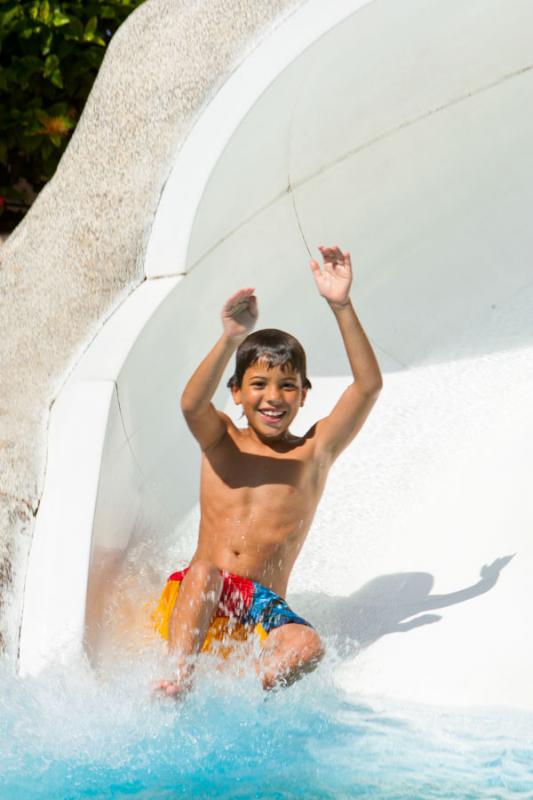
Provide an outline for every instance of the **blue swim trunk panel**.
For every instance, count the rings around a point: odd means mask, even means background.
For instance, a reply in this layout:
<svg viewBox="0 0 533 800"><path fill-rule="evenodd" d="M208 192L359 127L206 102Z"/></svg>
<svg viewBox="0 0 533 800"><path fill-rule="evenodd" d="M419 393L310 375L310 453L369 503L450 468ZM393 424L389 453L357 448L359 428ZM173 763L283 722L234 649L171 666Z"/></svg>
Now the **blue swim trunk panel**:
<svg viewBox="0 0 533 800"><path fill-rule="evenodd" d="M246 614L246 622L255 625L260 623L267 634L272 630L287 624L300 624L312 627L310 623L303 618L293 612L284 599L271 590L254 580L254 591L251 605Z"/></svg>

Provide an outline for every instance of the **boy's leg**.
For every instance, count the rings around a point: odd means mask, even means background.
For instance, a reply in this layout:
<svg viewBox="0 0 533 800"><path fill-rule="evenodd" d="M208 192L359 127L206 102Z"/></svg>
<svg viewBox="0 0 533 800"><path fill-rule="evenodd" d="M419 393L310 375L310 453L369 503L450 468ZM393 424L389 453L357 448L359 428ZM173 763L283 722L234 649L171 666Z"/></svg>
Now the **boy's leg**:
<svg viewBox="0 0 533 800"><path fill-rule="evenodd" d="M291 623L282 626L270 631L263 645L261 655L257 663L256 668L264 689L271 689L278 685L288 686L300 678L305 674L314 670L324 655L325 649L320 638L314 629L306 625Z"/></svg>
<svg viewBox="0 0 533 800"><path fill-rule="evenodd" d="M192 659L200 650L205 640L208 630L222 593L223 579L219 569L208 561L198 561L191 565L180 586L178 596L169 623L169 653L177 653L176 679L159 681L154 688L170 696L178 695L190 688L193 667Z"/></svg>

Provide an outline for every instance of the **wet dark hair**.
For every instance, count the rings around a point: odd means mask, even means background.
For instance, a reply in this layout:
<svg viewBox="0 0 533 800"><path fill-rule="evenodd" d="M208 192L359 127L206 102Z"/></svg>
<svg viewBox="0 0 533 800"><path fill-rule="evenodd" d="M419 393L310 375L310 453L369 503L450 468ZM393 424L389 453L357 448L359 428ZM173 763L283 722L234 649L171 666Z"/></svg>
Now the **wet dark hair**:
<svg viewBox="0 0 533 800"><path fill-rule="evenodd" d="M264 360L269 368L278 366L291 368L301 375L303 388L311 389L311 384L306 374L306 357L304 349L298 340L292 335L277 329L262 329L249 334L239 346L236 353L236 362L235 371L226 386L240 388L245 373L248 368L259 360Z"/></svg>

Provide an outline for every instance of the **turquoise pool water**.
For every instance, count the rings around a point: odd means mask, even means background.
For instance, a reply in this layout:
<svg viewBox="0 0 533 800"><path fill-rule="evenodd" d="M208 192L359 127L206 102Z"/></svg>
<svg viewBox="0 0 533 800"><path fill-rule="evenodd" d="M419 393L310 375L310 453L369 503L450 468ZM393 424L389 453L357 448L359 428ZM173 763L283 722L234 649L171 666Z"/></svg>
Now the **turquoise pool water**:
<svg viewBox="0 0 533 800"><path fill-rule="evenodd" d="M316 672L288 690L265 696L253 679L214 674L208 663L203 666L196 689L183 704L151 700L147 686L160 669L152 664L115 664L105 680L85 668L50 672L36 679L15 677L4 668L0 673L0 797L4 800L36 800L40 798L141 798L145 800L198 797L282 799L311 798L447 798L533 798L533 714L513 711L443 711L436 709L398 706L382 701L361 701L336 687L334 659L327 659Z"/></svg>

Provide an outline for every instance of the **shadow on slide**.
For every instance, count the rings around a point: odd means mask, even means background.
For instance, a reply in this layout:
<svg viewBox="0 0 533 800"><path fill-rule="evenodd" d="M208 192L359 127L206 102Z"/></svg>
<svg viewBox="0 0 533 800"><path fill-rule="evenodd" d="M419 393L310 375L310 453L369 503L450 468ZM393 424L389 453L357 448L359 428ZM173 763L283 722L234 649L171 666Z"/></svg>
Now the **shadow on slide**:
<svg viewBox="0 0 533 800"><path fill-rule="evenodd" d="M495 586L502 570L514 556L510 555L495 560L492 564L483 566L480 571L480 580L471 586L448 594L431 595L435 579L431 574L422 572L402 573L378 576L347 597L337 597L319 593L303 593L291 595L290 604L297 612L308 619L323 636L335 638L339 654L344 657L352 655L362 648L366 648L383 636L392 633L406 632L421 626L438 622L443 617L428 612L467 601L487 592Z"/></svg>

